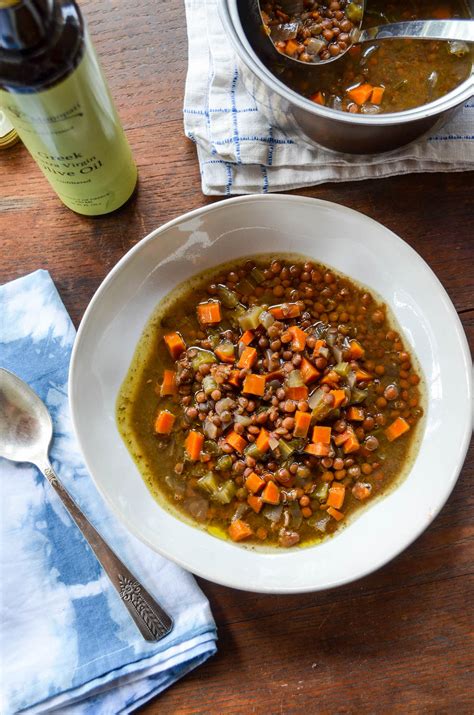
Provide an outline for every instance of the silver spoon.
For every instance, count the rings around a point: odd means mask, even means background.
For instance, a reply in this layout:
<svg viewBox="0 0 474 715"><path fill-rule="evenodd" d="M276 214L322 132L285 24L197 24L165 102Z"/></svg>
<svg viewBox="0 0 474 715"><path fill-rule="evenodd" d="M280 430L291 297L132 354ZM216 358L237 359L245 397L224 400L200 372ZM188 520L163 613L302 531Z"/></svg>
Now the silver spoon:
<svg viewBox="0 0 474 715"><path fill-rule="evenodd" d="M148 641L157 641L169 634L173 627L172 619L137 580L97 532L60 482L49 461L48 456L53 430L51 417L45 405L31 388L17 376L4 368L0 368L0 456L15 462L28 462L33 464L41 471L62 501L65 507L86 539L144 638Z"/></svg>
<svg viewBox="0 0 474 715"><path fill-rule="evenodd" d="M316 55L314 62L304 62L281 51L275 44L271 34L266 27L261 12L259 0L241 0L240 7L248 5L248 15L254 23L256 19L263 31L251 32L253 44L257 43L260 48L265 51L264 45L268 45L267 38L271 43L272 49L280 55L293 62L298 63L307 67L324 65L339 59L355 44L390 39L449 40L453 40L474 43L474 20L464 19L434 20L419 20L391 23L362 30L360 28L365 8L366 0L359 1L362 13L358 28L354 28L351 32L351 40L346 49L336 55L323 60ZM285 1L281 0L280 4L285 10ZM285 0L291 4L294 0ZM241 10L241 18L245 17Z"/></svg>

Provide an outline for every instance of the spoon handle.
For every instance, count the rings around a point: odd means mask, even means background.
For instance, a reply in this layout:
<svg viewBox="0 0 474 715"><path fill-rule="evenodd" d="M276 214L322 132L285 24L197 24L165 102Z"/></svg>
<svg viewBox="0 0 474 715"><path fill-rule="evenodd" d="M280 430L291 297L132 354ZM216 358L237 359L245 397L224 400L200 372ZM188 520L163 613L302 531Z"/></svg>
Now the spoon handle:
<svg viewBox="0 0 474 715"><path fill-rule="evenodd" d="M59 480L49 461L37 465L62 501L65 507L89 544L99 562L107 574L111 582L145 640L150 641L158 641L170 633L174 624L171 618L139 582L102 538L77 505Z"/></svg>

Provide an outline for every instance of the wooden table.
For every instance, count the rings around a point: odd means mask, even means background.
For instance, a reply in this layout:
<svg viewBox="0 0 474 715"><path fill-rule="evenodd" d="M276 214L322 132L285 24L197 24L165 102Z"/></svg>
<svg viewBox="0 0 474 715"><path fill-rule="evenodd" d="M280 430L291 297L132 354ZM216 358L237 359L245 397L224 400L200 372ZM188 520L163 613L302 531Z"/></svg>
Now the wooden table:
<svg viewBox="0 0 474 715"><path fill-rule="evenodd" d="M458 483L445 508L426 532L396 560L367 578L337 590L291 597L256 595L199 581L210 600L220 635L218 655L142 709L144 713L263 713L467 713L473 711L471 626L474 452L471 448ZM137 198L113 216L94 219L81 218L61 205L22 146L0 153L0 281L6 281L41 267L49 270L76 325L98 285L121 256L152 229L183 212L214 201L202 195L194 146L184 138L181 113L186 67L186 42L182 0L159 2L160 18L153 0L135 0L132 7L124 0L83 0L82 5L139 167L140 183ZM472 346L474 342L474 310L473 175L465 174L410 175L382 180L320 186L297 193L343 203L382 222L414 247L436 272L456 306Z"/></svg>

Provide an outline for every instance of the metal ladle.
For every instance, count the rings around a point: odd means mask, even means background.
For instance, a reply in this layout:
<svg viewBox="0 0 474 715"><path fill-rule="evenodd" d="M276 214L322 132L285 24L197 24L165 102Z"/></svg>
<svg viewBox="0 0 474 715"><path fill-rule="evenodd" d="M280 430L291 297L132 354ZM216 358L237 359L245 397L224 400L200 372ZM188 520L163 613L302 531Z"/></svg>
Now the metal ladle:
<svg viewBox="0 0 474 715"><path fill-rule="evenodd" d="M33 464L41 471L57 494L87 541L145 640L150 641L157 641L169 634L173 626L172 620L164 610L136 579L90 523L58 479L48 459L48 453L53 431L51 417L45 405L32 389L21 379L6 369L0 367L0 456L15 462L28 462Z"/></svg>
<svg viewBox="0 0 474 715"><path fill-rule="evenodd" d="M351 41L346 49L342 51L337 55L324 60L316 56L314 62L304 62L280 51L274 42L266 27L262 14L259 0L245 0L239 4L242 6L248 5L248 15L253 23L258 23L260 31L251 33L253 39L264 53L268 55L268 39L273 48L278 54L286 59L307 67L324 65L339 59L349 50L352 44L370 42L375 40L396 39L443 40L454 40L472 43L474 39L474 20L464 19L432 20L419 20L391 23L361 30L361 26L365 10L366 0L361 0L357 4L361 6L362 10L359 26L351 31ZM294 0L280 0L280 4L283 10L294 5ZM246 17L241 10L242 20Z"/></svg>

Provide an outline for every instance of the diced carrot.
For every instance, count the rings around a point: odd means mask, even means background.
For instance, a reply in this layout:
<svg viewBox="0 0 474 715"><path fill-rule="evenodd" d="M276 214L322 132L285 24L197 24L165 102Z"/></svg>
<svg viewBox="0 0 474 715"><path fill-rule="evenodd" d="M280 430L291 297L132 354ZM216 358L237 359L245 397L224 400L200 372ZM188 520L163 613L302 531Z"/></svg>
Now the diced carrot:
<svg viewBox="0 0 474 715"><path fill-rule="evenodd" d="M336 389L337 390L331 390L329 394L332 394L334 397L334 403L333 408L335 409L341 406L341 404L345 401L346 397L346 394L344 390L340 390Z"/></svg>
<svg viewBox="0 0 474 715"><path fill-rule="evenodd" d="M246 394L252 394L258 396L263 396L265 391L265 376L261 375L254 374L250 374L245 377L243 385L242 392Z"/></svg>
<svg viewBox="0 0 474 715"><path fill-rule="evenodd" d="M333 482L332 486L329 488L329 492L327 500L327 505L337 509L341 508L343 504L345 495L345 487L342 483L338 482Z"/></svg>
<svg viewBox="0 0 474 715"><path fill-rule="evenodd" d="M254 495L249 495L247 499L247 502L254 512L258 514L261 510L263 506L263 502L262 498Z"/></svg>
<svg viewBox="0 0 474 715"><path fill-rule="evenodd" d="M371 381L374 377L369 373L361 368L357 368L356 373L356 381L361 382Z"/></svg>
<svg viewBox="0 0 474 715"><path fill-rule="evenodd" d="M239 342L241 342L247 346L251 343L255 336L254 332L251 330L246 330L239 339Z"/></svg>
<svg viewBox="0 0 474 715"><path fill-rule="evenodd" d="M274 317L278 320L285 320L297 317L301 314L301 306L297 303L286 303L279 305L270 307L269 310Z"/></svg>
<svg viewBox="0 0 474 715"><path fill-rule="evenodd" d="M287 397L292 400L298 401L302 400L306 400L308 396L308 389L304 384L303 386L289 387L286 388Z"/></svg>
<svg viewBox="0 0 474 715"><path fill-rule="evenodd" d="M275 505L279 504L280 500L280 490L276 484L272 481L268 481L264 490L262 494L262 500L266 503Z"/></svg>
<svg viewBox="0 0 474 715"><path fill-rule="evenodd" d="M401 417L397 417L391 425L384 430L384 432L388 440L391 442L400 437L410 429L410 425Z"/></svg>
<svg viewBox="0 0 474 715"><path fill-rule="evenodd" d="M352 407L349 407L346 413L347 419L351 420L352 421L363 421L365 418L364 411L362 408L354 406L350 406Z"/></svg>
<svg viewBox="0 0 474 715"><path fill-rule="evenodd" d="M379 87L374 87L371 97L371 102L374 104L379 105L381 104L385 89L384 87L378 86Z"/></svg>
<svg viewBox="0 0 474 715"><path fill-rule="evenodd" d="M264 479L263 479L254 472L252 471L247 478L245 482L245 486L247 490L253 494L256 494L262 490L266 483Z"/></svg>
<svg viewBox="0 0 474 715"><path fill-rule="evenodd" d="M239 379L240 371L238 370L232 370L228 379L228 382L232 385L236 387L240 387L240 377Z"/></svg>
<svg viewBox="0 0 474 715"><path fill-rule="evenodd" d="M261 453L265 453L269 448L269 433L262 427L258 436L255 443L257 448Z"/></svg>
<svg viewBox="0 0 474 715"><path fill-rule="evenodd" d="M314 456L323 457L328 455L330 451L330 446L326 444L320 443L310 443L305 447L304 451Z"/></svg>
<svg viewBox="0 0 474 715"><path fill-rule="evenodd" d="M197 313L199 322L204 325L216 324L221 321L221 316L220 301L209 301L207 302L198 304L197 309Z"/></svg>
<svg viewBox="0 0 474 715"><path fill-rule="evenodd" d="M344 514L336 509L330 506L329 506L326 511L331 516L336 520L339 521L343 519L344 518Z"/></svg>
<svg viewBox="0 0 474 715"><path fill-rule="evenodd" d="M288 328L288 332L292 337L291 348L296 352L302 352L304 349L306 344L307 334L297 326L292 326Z"/></svg>
<svg viewBox="0 0 474 715"><path fill-rule="evenodd" d="M255 348L251 347L247 347L243 350L237 365L241 369L251 369L257 360L257 352Z"/></svg>
<svg viewBox="0 0 474 715"><path fill-rule="evenodd" d="M164 340L167 346L171 356L175 361L187 347L182 337L177 332L173 332L164 336Z"/></svg>
<svg viewBox="0 0 474 715"><path fill-rule="evenodd" d="M185 449L188 456L190 460L194 461L198 461L200 457L201 452L204 442L204 436L202 433L192 430L191 429L186 438L185 443Z"/></svg>
<svg viewBox="0 0 474 715"><path fill-rule="evenodd" d="M350 99L360 106L361 105L368 101L370 97L373 90L373 86L367 83L365 83L346 91Z"/></svg>
<svg viewBox="0 0 474 715"><path fill-rule="evenodd" d="M305 384L309 384L315 381L319 377L320 373L312 364L310 361L303 357L299 369Z"/></svg>
<svg viewBox="0 0 474 715"><path fill-rule="evenodd" d="M163 396L174 395L178 393L178 388L176 382L176 375L175 371L171 370L165 369L163 375L163 381L160 388L160 395Z"/></svg>
<svg viewBox="0 0 474 715"><path fill-rule="evenodd" d="M349 438L351 434L352 433L347 430L344 432L339 434L335 434L333 438L334 442L336 446L340 446L349 439Z"/></svg>
<svg viewBox="0 0 474 715"><path fill-rule="evenodd" d="M173 414L167 410L163 410L159 412L156 418L154 427L156 433L161 434L169 434L171 431L174 424L176 418L174 414Z"/></svg>
<svg viewBox="0 0 474 715"><path fill-rule="evenodd" d="M344 453L347 454L355 452L360 448L360 444L355 434L350 433L348 439L344 441L343 448Z"/></svg>
<svg viewBox="0 0 474 715"><path fill-rule="evenodd" d="M325 347L326 343L326 341L322 339L317 339L313 351L313 357L317 358L320 354L320 352L321 348Z"/></svg>
<svg viewBox="0 0 474 715"><path fill-rule="evenodd" d="M309 412L296 411L295 416L295 425L293 435L296 437L306 437L311 423L311 413Z"/></svg>
<svg viewBox="0 0 474 715"><path fill-rule="evenodd" d="M215 355L219 358L220 361L231 364L235 362L235 355L230 353L225 350L219 345L214 350ZM227 343L226 346L227 348Z"/></svg>
<svg viewBox="0 0 474 715"><path fill-rule="evenodd" d="M325 105L325 100L324 96L321 91L319 91L309 97L310 100L323 106Z"/></svg>
<svg viewBox="0 0 474 715"><path fill-rule="evenodd" d="M330 370L321 380L321 384L326 384L333 385L339 383L340 379L340 376L334 370Z"/></svg>
<svg viewBox="0 0 474 715"><path fill-rule="evenodd" d="M357 340L351 340L349 347L349 360L356 360L364 356L365 351Z"/></svg>
<svg viewBox="0 0 474 715"><path fill-rule="evenodd" d="M331 436L331 427L323 426L316 425L313 429L312 440L315 444L319 442L325 444L330 444Z"/></svg>
<svg viewBox="0 0 474 715"><path fill-rule="evenodd" d="M232 522L228 528L228 533L232 540L237 542L245 539L253 535L253 531L249 524L244 521L240 519L236 519L236 520Z"/></svg>
<svg viewBox="0 0 474 715"><path fill-rule="evenodd" d="M292 39L288 39L286 43L285 48L285 54L290 55L291 55L295 54L299 47L299 43Z"/></svg>
<svg viewBox="0 0 474 715"><path fill-rule="evenodd" d="M234 431L231 431L226 437L226 442L238 452L242 453L247 444L246 440Z"/></svg>

